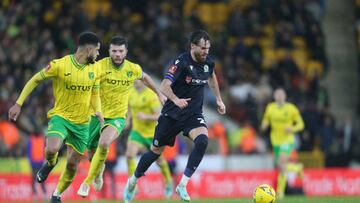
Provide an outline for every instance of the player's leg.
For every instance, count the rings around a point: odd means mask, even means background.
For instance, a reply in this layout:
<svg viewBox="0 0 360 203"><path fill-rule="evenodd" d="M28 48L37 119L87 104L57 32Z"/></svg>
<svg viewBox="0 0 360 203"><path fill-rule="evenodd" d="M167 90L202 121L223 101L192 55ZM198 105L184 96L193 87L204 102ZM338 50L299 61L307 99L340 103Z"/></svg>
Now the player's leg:
<svg viewBox="0 0 360 203"><path fill-rule="evenodd" d="M66 120L58 116L53 116L50 120L48 124L48 129L46 133L46 137L45 156L46 161L37 173L36 178L39 183L44 182L47 178L52 169L54 168L57 162L59 148L62 146L63 140L67 137L68 133L67 130L65 126L67 122Z"/></svg>
<svg viewBox="0 0 360 203"><path fill-rule="evenodd" d="M62 174L61 175L57 186L55 191L52 195L51 202L54 203L61 202L61 196L62 194L68 187L72 182L76 174L79 162L80 162L81 158L82 155L70 145L68 145L67 150L67 160L66 167Z"/></svg>
<svg viewBox="0 0 360 203"><path fill-rule="evenodd" d="M277 197L280 199L284 196L286 187L287 177L286 175L287 171L287 165L291 151L293 150L293 145L289 144L283 144L279 146L279 150L277 156L276 161L278 172L277 183L277 187L276 191L277 193Z"/></svg>
<svg viewBox="0 0 360 203"><path fill-rule="evenodd" d="M163 156L160 156L157 160L156 162L159 167L164 179L165 185L165 193L164 191L165 197L169 198L172 196L173 192L173 183L171 175L169 166L167 162Z"/></svg>
<svg viewBox="0 0 360 203"><path fill-rule="evenodd" d="M125 154L127 159L128 173L128 175L129 177L133 175L135 171L136 165L136 155L137 155L139 151L144 151L144 147L142 141L141 135L137 132L132 130L130 133L127 143L127 146Z"/></svg>
<svg viewBox="0 0 360 203"><path fill-rule="evenodd" d="M191 129L188 135L193 141L194 143L194 147L188 158L187 166L186 167L183 175L180 181L180 182L176 188L176 192L180 195L181 199L185 201L190 201L190 198L187 192L186 187L188 183L189 180L199 165L206 151L208 143L208 132L206 127L202 126Z"/></svg>
<svg viewBox="0 0 360 203"><path fill-rule="evenodd" d="M125 202L129 202L133 199L134 195L134 190L138 179L145 173L152 163L156 161L164 150L165 145L174 145L176 135L181 131L180 127L179 122L168 117L164 116L160 116L158 120L158 124L156 127L152 145L151 150L143 154L140 159L133 175L129 178L124 191L124 198Z"/></svg>

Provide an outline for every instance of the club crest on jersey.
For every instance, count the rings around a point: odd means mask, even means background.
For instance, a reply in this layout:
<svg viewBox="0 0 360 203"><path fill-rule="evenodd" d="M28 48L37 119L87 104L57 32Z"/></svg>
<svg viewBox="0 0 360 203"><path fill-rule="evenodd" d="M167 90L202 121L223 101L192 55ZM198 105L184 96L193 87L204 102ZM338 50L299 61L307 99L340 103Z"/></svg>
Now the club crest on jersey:
<svg viewBox="0 0 360 203"><path fill-rule="evenodd" d="M191 70L192 71L193 70L193 66L191 64L189 67Z"/></svg>
<svg viewBox="0 0 360 203"><path fill-rule="evenodd" d="M127 73L127 77L131 77L133 75L133 71L128 71Z"/></svg>
<svg viewBox="0 0 360 203"><path fill-rule="evenodd" d="M172 74L174 74L176 72L177 68L177 66L173 65L169 68L169 71L168 72Z"/></svg>
<svg viewBox="0 0 360 203"><path fill-rule="evenodd" d="M94 72L89 72L88 77L89 75L89 79L92 79L90 80L94 79Z"/></svg>
<svg viewBox="0 0 360 203"><path fill-rule="evenodd" d="M204 72L209 72L209 67L206 63L206 65L204 65Z"/></svg>

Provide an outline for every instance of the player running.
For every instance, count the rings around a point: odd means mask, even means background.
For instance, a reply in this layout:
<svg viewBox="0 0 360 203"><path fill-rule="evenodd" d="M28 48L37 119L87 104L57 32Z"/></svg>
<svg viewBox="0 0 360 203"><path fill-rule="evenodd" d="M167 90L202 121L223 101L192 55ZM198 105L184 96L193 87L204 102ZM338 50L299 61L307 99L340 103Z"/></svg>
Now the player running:
<svg viewBox="0 0 360 203"><path fill-rule="evenodd" d="M129 136L127 144L126 155L127 159L128 171L129 177L134 173L136 165L136 160L135 158L139 151L140 152L144 153L145 151L149 151L151 146L151 142L153 138L157 120L160 114L161 109L161 105L156 95L150 89L146 88L144 84L140 81L136 81L134 84L134 88L130 95L129 104L129 109L127 119L131 120L132 124L132 129ZM161 156L156 160L157 164L160 168L162 174L164 178L165 186L165 197L170 198L173 193L173 188L172 179L167 161Z"/></svg>
<svg viewBox="0 0 360 203"><path fill-rule="evenodd" d="M204 30L199 30L192 33L190 39L190 51L182 54L175 60L168 70L161 84L160 88L162 92L168 99L163 108L156 127L155 133L150 151L142 155L142 156L133 175L129 178L124 191L124 198L125 202L129 202L133 199L135 187L139 178L142 177L152 163L159 158L166 145L173 146L177 134L181 131L194 142L194 148L189 156L187 166L180 182L176 188L177 194L185 201L191 201L187 192L186 187L189 180L199 165L205 153L208 143L208 134L207 127L202 112L205 84L209 83L209 86L215 94L219 114L225 114L226 109L221 97L214 69L214 62L208 55L210 47L210 42L209 35Z"/></svg>
<svg viewBox="0 0 360 203"><path fill-rule="evenodd" d="M100 121L99 122L103 123L103 119L101 113L101 106L99 92L100 72L94 64L95 60L99 53L100 42L96 34L89 32L84 32L79 35L78 42L78 48L75 54L65 56L62 58L53 60L43 69L36 74L28 81L15 104L9 109L9 118L15 122L20 113L22 104L28 96L38 84L48 79L52 80L55 105L48 113L49 122L46 137L46 145L45 149L46 161L42 167L37 173L36 178L38 182L44 182L56 164L58 159L58 152L64 141L67 146L67 162L66 167L61 176L55 191L52 195L51 200L52 203L57 203L61 202L61 195L71 183L76 174L78 164L86 148L88 140L89 121L91 116L90 107L92 107Z"/></svg>
<svg viewBox="0 0 360 203"><path fill-rule="evenodd" d="M286 185L286 170L289 159L291 153L294 149L295 138L294 134L304 129L304 123L299 111L295 105L286 101L286 94L283 88L279 88L274 91L274 97L275 101L267 105L263 118L261 126L261 130L266 131L270 125L271 129L270 138L274 153L274 160L279 172L277 180L277 188L276 190L278 199L284 196Z"/></svg>
<svg viewBox="0 0 360 203"><path fill-rule="evenodd" d="M90 184L93 183L94 189L98 191L102 188L103 182L102 174L105 166L104 163L106 160L110 145L120 134L125 125L125 118L128 107L129 94L133 87L134 81L139 79L143 81L147 87L148 87L158 95L160 101L164 102L166 99L156 87L153 81L149 75L143 72L140 66L126 59L128 49L128 42L124 37L116 36L110 40L109 53L110 57L107 57L95 63L102 69L102 75L100 83L100 87L103 115L104 113L105 123L103 127L100 124L98 120L94 117L91 118L89 134L90 132L88 147L90 152L91 162L88 174L78 190L77 194L83 197L88 196L90 189Z"/></svg>

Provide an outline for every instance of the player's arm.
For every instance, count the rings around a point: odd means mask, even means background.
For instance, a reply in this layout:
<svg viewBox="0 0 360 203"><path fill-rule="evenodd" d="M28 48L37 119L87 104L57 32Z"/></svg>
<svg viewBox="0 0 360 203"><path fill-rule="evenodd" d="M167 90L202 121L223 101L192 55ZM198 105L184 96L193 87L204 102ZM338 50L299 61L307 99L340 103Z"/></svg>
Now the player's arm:
<svg viewBox="0 0 360 203"><path fill-rule="evenodd" d="M215 94L217 106L218 106L218 112L221 114L225 114L226 112L226 108L222 100L220 92L218 83L215 72L213 72L213 73L209 79L208 80L208 84L210 88L213 92Z"/></svg>
<svg viewBox="0 0 360 203"><path fill-rule="evenodd" d="M20 113L21 109L21 107L26 99L37 86L42 82L48 78L44 75L44 74L43 70L34 75L26 84L22 90L21 93L16 102L9 110L8 114L9 120L16 121L17 118Z"/></svg>
<svg viewBox="0 0 360 203"><path fill-rule="evenodd" d="M96 79L95 83L92 89L91 100L91 106L95 112L95 114L99 120L102 127L104 124L104 119L102 114L100 94L100 78L99 78L97 79Z"/></svg>
<svg viewBox="0 0 360 203"><path fill-rule="evenodd" d="M171 87L172 81L169 79L165 78L161 83L160 87L160 91L169 99L177 106L182 109L187 107L188 105L188 101L192 100L190 99L192 98L181 98L181 99L176 96L173 91Z"/></svg>
<svg viewBox="0 0 360 203"><path fill-rule="evenodd" d="M154 81L153 80L149 75L144 72L143 71L143 76L142 80L147 87L151 89L154 93L156 93L162 105L164 105L164 102L165 104L167 98L166 98L156 86Z"/></svg>
<svg viewBox="0 0 360 203"><path fill-rule="evenodd" d="M294 106L293 113L293 119L295 124L292 127L292 132L295 133L300 131L304 129L304 122L298 109Z"/></svg>
<svg viewBox="0 0 360 203"><path fill-rule="evenodd" d="M270 124L270 108L269 104L266 108L263 118L261 125L261 129L262 131L266 131L268 128Z"/></svg>

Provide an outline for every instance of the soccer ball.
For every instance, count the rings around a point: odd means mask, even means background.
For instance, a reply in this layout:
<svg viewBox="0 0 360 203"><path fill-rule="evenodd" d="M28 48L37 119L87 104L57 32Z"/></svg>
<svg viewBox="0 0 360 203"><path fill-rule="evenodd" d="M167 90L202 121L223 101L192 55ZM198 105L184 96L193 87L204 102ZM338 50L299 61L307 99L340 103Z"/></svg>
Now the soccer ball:
<svg viewBox="0 0 360 203"><path fill-rule="evenodd" d="M258 186L255 190L253 194L253 197L254 203L274 203L276 198L275 195L275 191L270 185L266 184L261 184L263 185Z"/></svg>

